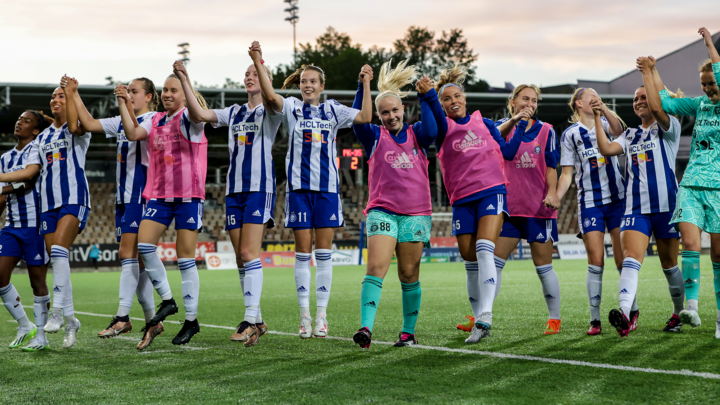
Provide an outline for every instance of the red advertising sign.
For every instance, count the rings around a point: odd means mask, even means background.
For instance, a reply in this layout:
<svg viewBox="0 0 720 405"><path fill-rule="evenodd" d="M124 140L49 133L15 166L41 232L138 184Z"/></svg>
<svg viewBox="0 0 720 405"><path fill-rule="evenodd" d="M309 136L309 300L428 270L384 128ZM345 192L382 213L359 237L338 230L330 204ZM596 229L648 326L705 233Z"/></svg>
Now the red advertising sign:
<svg viewBox="0 0 720 405"><path fill-rule="evenodd" d="M457 247L457 241L455 237L431 237L430 241L431 247L435 248L440 247Z"/></svg>
<svg viewBox="0 0 720 405"><path fill-rule="evenodd" d="M170 262L177 261L176 243L172 242L160 242L158 245L158 254L161 260L165 262ZM204 260L205 254L215 252L215 243L211 241L204 242L198 242L196 247L195 256L196 261Z"/></svg>

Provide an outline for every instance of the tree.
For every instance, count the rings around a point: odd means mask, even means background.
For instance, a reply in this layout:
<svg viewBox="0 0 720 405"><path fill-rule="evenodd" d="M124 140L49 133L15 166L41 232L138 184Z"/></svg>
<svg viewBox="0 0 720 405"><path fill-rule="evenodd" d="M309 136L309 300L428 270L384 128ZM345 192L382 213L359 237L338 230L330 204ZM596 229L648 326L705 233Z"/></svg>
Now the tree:
<svg viewBox="0 0 720 405"><path fill-rule="evenodd" d="M394 48L389 50L374 45L365 51L360 44L353 44L349 34L337 32L333 27L329 27L325 33L317 38L314 46L309 43L299 45L300 49L297 56L297 66L313 63L325 72L326 80L325 89L355 89L357 85L357 76L362 65L368 64L378 71L381 65L392 58L394 64L408 58L410 63L416 65L422 74L437 78L442 70L457 63L464 64L467 68L469 73L465 88L469 91L486 91L489 86L486 82L477 78L473 65L477 60L477 56L469 46L461 29L452 29L448 32L443 31L441 37L436 40L434 32L422 27L411 26L403 38L396 40L393 44ZM295 67L288 65L279 65L274 72L273 84L274 88L280 88L285 79L295 71Z"/></svg>

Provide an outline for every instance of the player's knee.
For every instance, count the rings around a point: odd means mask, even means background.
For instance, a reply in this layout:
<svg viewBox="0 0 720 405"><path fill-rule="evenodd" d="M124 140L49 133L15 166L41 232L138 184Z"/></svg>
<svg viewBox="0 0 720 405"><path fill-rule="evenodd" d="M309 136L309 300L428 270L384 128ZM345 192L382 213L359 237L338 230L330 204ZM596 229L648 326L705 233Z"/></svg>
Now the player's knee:
<svg viewBox="0 0 720 405"><path fill-rule="evenodd" d="M677 264L677 259L673 260L672 258L668 257L663 258L661 257L660 259L662 268L665 269L670 269L676 266Z"/></svg>
<svg viewBox="0 0 720 405"><path fill-rule="evenodd" d="M246 263L256 259L257 255L249 249L241 249L240 254L240 263Z"/></svg>
<svg viewBox="0 0 720 405"><path fill-rule="evenodd" d="M121 243L118 253L119 258L122 260L128 259L132 259L137 257L137 253L132 251L134 250L128 247L124 247Z"/></svg>

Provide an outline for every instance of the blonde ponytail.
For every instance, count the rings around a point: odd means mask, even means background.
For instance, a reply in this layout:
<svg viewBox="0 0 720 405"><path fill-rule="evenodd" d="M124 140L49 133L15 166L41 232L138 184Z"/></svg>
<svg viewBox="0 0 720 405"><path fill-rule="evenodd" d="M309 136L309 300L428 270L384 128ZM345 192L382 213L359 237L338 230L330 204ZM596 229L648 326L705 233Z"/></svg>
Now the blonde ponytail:
<svg viewBox="0 0 720 405"><path fill-rule="evenodd" d="M383 64L380 71L378 81L378 89L380 93L375 100L376 109L381 99L388 96L393 96L399 99L406 97L409 93L408 91L401 91L401 88L413 82L417 75L417 67L414 65L406 66L409 60L400 61L395 69L391 68L392 59Z"/></svg>
<svg viewBox="0 0 720 405"><path fill-rule="evenodd" d="M438 81L436 84L435 88L438 94L438 98L442 96L442 92L445 87L452 85L457 86L460 90L464 92L463 84L466 78L467 74L467 70L457 63L453 68L446 69L442 72Z"/></svg>

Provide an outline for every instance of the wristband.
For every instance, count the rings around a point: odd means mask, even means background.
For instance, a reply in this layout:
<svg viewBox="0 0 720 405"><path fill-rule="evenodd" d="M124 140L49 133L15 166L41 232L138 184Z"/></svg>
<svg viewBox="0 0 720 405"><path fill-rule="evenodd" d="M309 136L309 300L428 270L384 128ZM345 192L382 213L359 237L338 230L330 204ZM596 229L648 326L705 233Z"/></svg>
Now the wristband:
<svg viewBox="0 0 720 405"><path fill-rule="evenodd" d="M261 64L264 64L265 63L263 58L262 60L261 58Z"/></svg>
<svg viewBox="0 0 720 405"><path fill-rule="evenodd" d="M20 182L18 183L11 183L12 186L14 190L18 190L19 189L24 188L25 185L24 182Z"/></svg>

